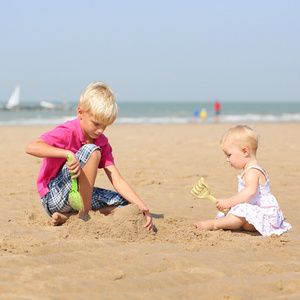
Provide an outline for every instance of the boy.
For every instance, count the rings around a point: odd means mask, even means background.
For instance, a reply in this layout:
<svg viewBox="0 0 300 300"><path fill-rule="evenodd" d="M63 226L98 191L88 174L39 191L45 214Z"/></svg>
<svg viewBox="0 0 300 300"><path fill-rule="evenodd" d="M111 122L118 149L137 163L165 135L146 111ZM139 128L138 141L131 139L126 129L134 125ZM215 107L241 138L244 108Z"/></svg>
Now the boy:
<svg viewBox="0 0 300 300"><path fill-rule="evenodd" d="M116 209L130 203L137 204L146 217L145 229L152 230L153 226L151 215L147 207L130 186L122 177L114 163L111 146L103 133L107 126L111 125L117 117L118 109L114 95L110 88L101 81L91 83L81 95L77 112L78 118L67 122L44 134L38 139L30 143L26 149L26 153L43 159L37 182L38 191L43 205L46 211L52 218L52 225L56 226L65 223L71 215L78 214L78 217L88 214L90 210L98 210L105 215L111 213ZM78 178L78 186L82 201L83 210L78 212L71 208L68 197L72 185L70 173L74 174L71 178ZM94 187L98 168L103 168L112 184L117 192ZM66 162L68 156L72 156L71 162Z"/></svg>

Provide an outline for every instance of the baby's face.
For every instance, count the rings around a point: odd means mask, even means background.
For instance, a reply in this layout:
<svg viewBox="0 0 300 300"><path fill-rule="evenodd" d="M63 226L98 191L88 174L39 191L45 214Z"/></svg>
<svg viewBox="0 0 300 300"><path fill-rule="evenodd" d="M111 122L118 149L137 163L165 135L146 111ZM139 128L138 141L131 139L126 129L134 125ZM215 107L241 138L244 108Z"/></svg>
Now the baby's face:
<svg viewBox="0 0 300 300"><path fill-rule="evenodd" d="M243 169L246 163L245 152L245 151L235 144L234 141L230 140L228 140L224 143L223 148L223 150L227 158L227 161L230 163L231 167L235 168L235 169L239 170Z"/></svg>

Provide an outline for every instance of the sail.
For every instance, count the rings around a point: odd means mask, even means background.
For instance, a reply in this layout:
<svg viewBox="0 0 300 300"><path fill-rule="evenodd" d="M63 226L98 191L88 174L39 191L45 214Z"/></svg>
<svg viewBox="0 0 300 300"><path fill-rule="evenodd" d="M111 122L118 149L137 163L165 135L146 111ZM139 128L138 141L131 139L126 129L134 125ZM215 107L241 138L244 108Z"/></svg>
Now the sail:
<svg viewBox="0 0 300 300"><path fill-rule="evenodd" d="M8 104L7 102L6 108L9 109L13 108L19 105L20 93L20 86L18 85L16 86L14 91L9 99Z"/></svg>

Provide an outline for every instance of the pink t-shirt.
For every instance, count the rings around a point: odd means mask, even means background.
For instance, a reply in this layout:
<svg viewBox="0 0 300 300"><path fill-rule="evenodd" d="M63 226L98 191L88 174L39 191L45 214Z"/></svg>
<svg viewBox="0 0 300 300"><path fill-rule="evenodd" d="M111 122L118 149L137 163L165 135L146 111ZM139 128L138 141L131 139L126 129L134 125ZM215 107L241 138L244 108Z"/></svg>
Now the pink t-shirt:
<svg viewBox="0 0 300 300"><path fill-rule="evenodd" d="M40 138L44 140L48 144L55 147L69 150L75 153L85 144L82 130L80 124L79 118L69 121L42 135ZM62 168L66 161L66 158L44 158L39 174L37 181L37 188L41 198L46 195L49 191L47 186L51 179L55 178L58 174ZM93 143L101 148L101 159L98 168L102 168L110 165L114 165L114 159L112 153L112 149L105 135L101 134Z"/></svg>

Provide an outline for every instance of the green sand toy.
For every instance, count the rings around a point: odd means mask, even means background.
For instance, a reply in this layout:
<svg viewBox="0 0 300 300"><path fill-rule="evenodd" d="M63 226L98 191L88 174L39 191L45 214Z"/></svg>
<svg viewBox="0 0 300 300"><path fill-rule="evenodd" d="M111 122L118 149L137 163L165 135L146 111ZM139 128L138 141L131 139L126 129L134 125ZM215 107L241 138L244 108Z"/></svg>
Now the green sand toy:
<svg viewBox="0 0 300 300"><path fill-rule="evenodd" d="M78 191L77 178L73 178L75 179L72 179L72 188L70 192L68 197L71 207L76 210L81 211L83 210L82 202L81 197ZM70 155L68 155L67 158L68 162L71 162L72 159ZM71 173L71 177L75 174Z"/></svg>
<svg viewBox="0 0 300 300"><path fill-rule="evenodd" d="M204 179L202 177L193 187L191 191L191 194L195 197L201 199L208 199L214 203L215 205L216 203L216 198L211 195L210 193L210 189L208 185L204 183ZM223 213L226 214L229 212L229 209L225 210L222 210Z"/></svg>

